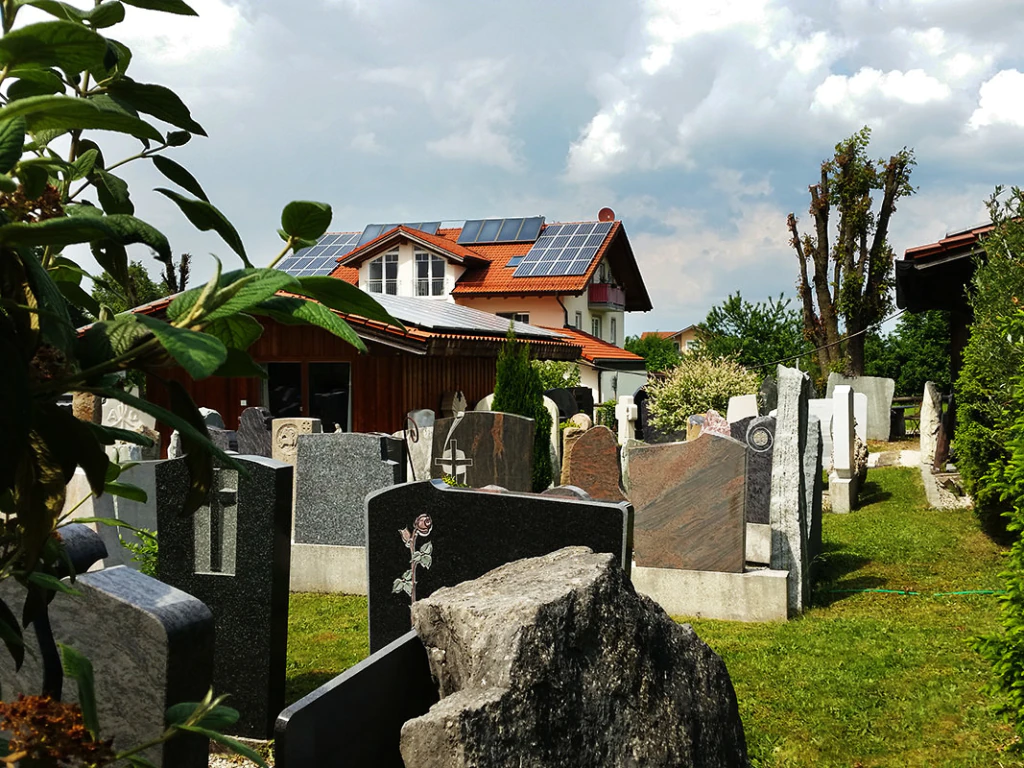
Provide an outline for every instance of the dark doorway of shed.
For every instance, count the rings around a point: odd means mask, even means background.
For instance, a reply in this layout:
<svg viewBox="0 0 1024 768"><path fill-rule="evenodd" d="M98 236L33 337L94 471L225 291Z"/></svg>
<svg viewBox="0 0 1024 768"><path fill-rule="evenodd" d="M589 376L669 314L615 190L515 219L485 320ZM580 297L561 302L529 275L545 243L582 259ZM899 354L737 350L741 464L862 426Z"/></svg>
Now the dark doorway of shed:
<svg viewBox="0 0 1024 768"><path fill-rule="evenodd" d="M350 423L350 395L351 365L346 362L314 362L310 363L288 362L268 363L267 397L271 413L277 418L291 418L307 416L321 419L323 432L348 431Z"/></svg>

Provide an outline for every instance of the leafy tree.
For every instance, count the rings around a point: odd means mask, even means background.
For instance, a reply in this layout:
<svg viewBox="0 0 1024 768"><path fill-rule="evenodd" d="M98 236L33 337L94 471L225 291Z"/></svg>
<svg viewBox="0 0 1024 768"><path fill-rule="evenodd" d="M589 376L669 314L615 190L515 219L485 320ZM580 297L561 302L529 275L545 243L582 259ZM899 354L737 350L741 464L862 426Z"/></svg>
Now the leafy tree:
<svg viewBox="0 0 1024 768"><path fill-rule="evenodd" d="M703 323L697 325L700 342L699 355L712 358L731 358L746 368L763 368L762 374L770 371L768 367L782 360L803 354L809 346L805 340L800 313L789 308L790 300L782 297L752 304L742 298L738 292L728 297L721 305L713 306Z"/></svg>
<svg viewBox="0 0 1024 768"><path fill-rule="evenodd" d="M151 440L139 434L79 420L56 403L64 395L113 398L145 412L182 435L190 481L183 508L194 513L211 491L214 460L243 473L240 464L213 444L197 407L179 383L169 382L171 407L167 409L115 387L121 374L178 365L194 379L264 375L245 350L262 334L261 317L320 326L364 351L364 344L332 309L397 324L372 298L345 282L327 277L296 278L273 268L286 254L311 244L329 227L332 213L327 204L299 201L284 206L279 233L285 245L267 269L254 268L234 226L209 200L196 178L166 155L205 131L178 96L167 88L128 77L132 53L123 44L101 34L124 20L124 5L195 16L184 0L109 0L86 10L50 0L4 0L0 5L0 377L0 516L0 580L14 578L24 589L23 600L9 583L0 606L0 638L18 668L26 654L21 628L40 616L57 589L67 589L59 579L67 558L58 530L68 482L80 465L94 495L121 493L137 500L145 492L116 482L121 467L109 461L103 447L120 440L148 445ZM130 162L151 162L179 190L159 189L197 229L215 231L241 260L242 268L224 272L218 259L207 285L182 293L169 305L164 319L128 313L116 317L101 309L81 285L83 277L95 281L63 248L86 243L117 292L127 295L130 282L128 246L146 245L165 266L172 260L171 246L162 232L136 216L128 184L113 172ZM232 712L211 695L200 704L171 708L160 741L189 729L215 738L262 764L254 751L208 729L232 724ZM104 744L94 714L89 663L69 648L62 650L70 676L80 675L79 704L70 705L84 718L88 739L78 730L73 737L83 744ZM99 146L97 130L118 132L141 142L134 155L111 161ZM106 742L107 753L87 759L88 765L142 764L138 746L115 755ZM28 4L58 19L15 27L20 10ZM100 319L79 336L77 319L95 308ZM79 764L79 755L60 755L61 764Z"/></svg>
<svg viewBox="0 0 1024 768"><path fill-rule="evenodd" d="M106 306L114 315L171 294L165 283L155 283L144 266L140 261L130 261L127 272L127 284L125 292L116 291L111 287L117 283L109 273L104 271L92 289L92 297L101 307Z"/></svg>
<svg viewBox="0 0 1024 768"><path fill-rule="evenodd" d="M842 371L850 375L861 375L864 371L864 330L884 319L891 306L892 273L894 254L887 240L889 225L898 200L913 193L909 175L915 162L913 151L905 147L887 160L872 161L866 154L871 130L866 127L836 145L834 157L821 163L819 182L809 187L811 202L809 211L814 224L814 235L800 234L796 215L789 213L787 224L799 265L798 286L806 335L816 349L822 372ZM830 247L830 217L833 209L837 209L839 218L834 241ZM874 209L873 193L882 192L877 213Z"/></svg>
<svg viewBox="0 0 1024 768"><path fill-rule="evenodd" d="M974 502L975 513L990 531L999 534L1000 515L1010 508L1000 486L987 480L995 468L1005 465L1009 457L1008 447L1018 436L1016 424L1022 411L1022 405L1012 385L1024 364L1024 347L1006 332L1006 318L1015 312L1024 294L1024 191L1014 187L1005 200L1001 199L1002 189L998 188L987 204L995 228L983 241L984 257L979 258L968 294L974 317L959 376L954 386L957 419L953 446L957 467Z"/></svg>
<svg viewBox="0 0 1024 768"><path fill-rule="evenodd" d="M542 491L551 485L552 475L550 448L550 437L552 426L552 417L543 403L544 391L539 373L531 364L529 344L525 342L518 342L510 324L507 338L498 357L494 399L492 405L492 410L520 415L533 419L535 423L532 469L532 487L535 492Z"/></svg>
<svg viewBox="0 0 1024 768"><path fill-rule="evenodd" d="M678 365L682 359L679 352L671 341L653 333L646 336L630 336L625 339L624 346L626 350L644 358L646 369L650 372L659 372L668 370Z"/></svg>
<svg viewBox="0 0 1024 768"><path fill-rule="evenodd" d="M578 364L570 361L540 360L535 360L531 363L541 379L542 392L552 389L576 387L580 386L581 376Z"/></svg>
<svg viewBox="0 0 1024 768"><path fill-rule="evenodd" d="M726 358L695 357L688 359L668 373L665 379L648 384L648 405L651 422L657 429L667 432L685 431L689 415L703 414L712 409L725 414L730 397L757 393L758 377L733 360Z"/></svg>
<svg viewBox="0 0 1024 768"><path fill-rule="evenodd" d="M901 316L893 332L885 336L875 333L869 333L865 342L865 375L894 378L896 396L921 396L926 381L933 381L945 392L950 392L950 350L951 338L948 312L936 310L912 314L907 312Z"/></svg>

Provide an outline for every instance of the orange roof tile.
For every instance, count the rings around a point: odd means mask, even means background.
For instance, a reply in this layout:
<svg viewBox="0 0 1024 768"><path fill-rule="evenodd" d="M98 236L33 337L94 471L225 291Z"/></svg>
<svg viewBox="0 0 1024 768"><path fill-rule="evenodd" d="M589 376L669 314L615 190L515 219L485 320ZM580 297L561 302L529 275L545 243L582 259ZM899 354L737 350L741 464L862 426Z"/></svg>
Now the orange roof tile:
<svg viewBox="0 0 1024 768"><path fill-rule="evenodd" d="M547 328L568 336L572 343L581 346L583 350L582 356L584 360L591 362L602 360L635 361L642 367L645 359L636 354L605 341L583 331L573 328Z"/></svg>
<svg viewBox="0 0 1024 768"><path fill-rule="evenodd" d="M937 242L905 249L904 260L921 260L956 252L962 249L970 250L983 236L988 234L993 229L993 225L990 224L951 234Z"/></svg>

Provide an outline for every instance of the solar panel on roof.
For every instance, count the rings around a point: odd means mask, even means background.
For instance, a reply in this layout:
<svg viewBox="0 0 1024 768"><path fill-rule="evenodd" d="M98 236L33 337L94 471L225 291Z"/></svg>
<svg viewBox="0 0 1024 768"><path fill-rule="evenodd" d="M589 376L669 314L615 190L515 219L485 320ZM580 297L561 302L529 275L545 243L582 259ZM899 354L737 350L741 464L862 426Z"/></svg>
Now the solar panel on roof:
<svg viewBox="0 0 1024 768"><path fill-rule="evenodd" d="M282 260L278 268L295 276L300 277L318 275L329 275L337 265L337 259L354 249L360 237L360 233L329 233L322 236L315 245L302 250L286 259Z"/></svg>
<svg viewBox="0 0 1024 768"><path fill-rule="evenodd" d="M586 222L577 224L556 224L547 226L526 255L518 261L513 277L555 276L573 276L585 274L612 226L612 222Z"/></svg>
<svg viewBox="0 0 1024 768"><path fill-rule="evenodd" d="M430 222L371 224L366 227L358 241L358 246L361 246L370 241L400 226L404 226L411 229L415 229L432 235L436 234L440 226L441 222Z"/></svg>
<svg viewBox="0 0 1024 768"><path fill-rule="evenodd" d="M466 221L457 241L460 244L482 244L524 242L533 242L537 237L544 222L544 217L492 219Z"/></svg>

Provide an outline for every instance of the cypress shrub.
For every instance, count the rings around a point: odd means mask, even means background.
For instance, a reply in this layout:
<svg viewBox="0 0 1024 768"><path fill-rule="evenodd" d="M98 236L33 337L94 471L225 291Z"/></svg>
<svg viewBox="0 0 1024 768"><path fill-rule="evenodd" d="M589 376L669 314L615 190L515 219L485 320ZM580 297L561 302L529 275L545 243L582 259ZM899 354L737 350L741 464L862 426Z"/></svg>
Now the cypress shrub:
<svg viewBox="0 0 1024 768"><path fill-rule="evenodd" d="M498 358L494 399L492 405L492 410L524 416L533 419L535 423L532 468L532 488L534 492L544 491L552 482L552 471L550 449L551 416L543 402L543 387L539 373L531 364L529 344L517 341L511 326Z"/></svg>

